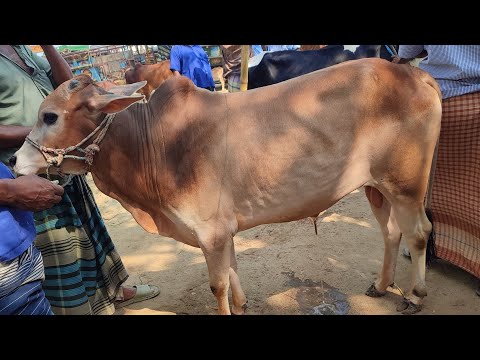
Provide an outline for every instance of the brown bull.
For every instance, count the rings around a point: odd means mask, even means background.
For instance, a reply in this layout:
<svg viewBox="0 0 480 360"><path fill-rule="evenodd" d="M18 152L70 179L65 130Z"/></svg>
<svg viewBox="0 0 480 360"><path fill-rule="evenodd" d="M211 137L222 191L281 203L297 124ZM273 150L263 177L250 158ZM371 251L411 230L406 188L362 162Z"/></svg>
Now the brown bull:
<svg viewBox="0 0 480 360"><path fill-rule="evenodd" d="M299 49L301 51L318 50L319 50L323 48L328 45L301 45Z"/></svg>
<svg viewBox="0 0 480 360"><path fill-rule="evenodd" d="M148 65L144 65L137 63L134 68L128 69L125 73L125 80L127 84L131 84L143 81L146 81L146 85L141 89L138 89L140 93L144 94L147 101L150 99L151 95L163 82L169 78L173 77L173 73L170 69L170 60L166 60L156 64Z"/></svg>
<svg viewBox="0 0 480 360"><path fill-rule="evenodd" d="M109 91L109 90L118 86L116 83L109 80L105 80L103 81L99 81L95 82L95 85L100 87L104 89L105 90Z"/></svg>
<svg viewBox="0 0 480 360"><path fill-rule="evenodd" d="M15 169L20 175L46 172L47 163L41 152L64 173L85 174L85 162L65 157L62 151L39 147L64 148L78 143L92 132L109 113L117 113L103 141L90 169L100 191L118 200L146 231L163 235L202 249L207 262L211 289L219 303L219 314L229 314L228 289L232 287L233 313L244 313L246 299L239 282L233 238L236 233L261 224L292 221L315 215L328 208L355 189L365 185L371 206L384 234L385 254L382 272L366 293L371 296L382 296L393 282L400 239L405 238L412 255L412 283L403 305L405 314L418 311L426 294L425 275L426 242L432 227L426 216L423 204L435 145L440 131L441 108L440 91L436 83L427 73L407 65L395 65L379 59L363 59L344 63L274 85L242 93L220 94L197 88L185 77L174 78L159 88L148 103L133 104L144 98L133 93L145 83L120 86L107 92L95 86L89 77L79 76L63 84L44 100L39 111L39 119L28 138L32 139L17 152ZM95 136L80 147L90 144Z"/></svg>

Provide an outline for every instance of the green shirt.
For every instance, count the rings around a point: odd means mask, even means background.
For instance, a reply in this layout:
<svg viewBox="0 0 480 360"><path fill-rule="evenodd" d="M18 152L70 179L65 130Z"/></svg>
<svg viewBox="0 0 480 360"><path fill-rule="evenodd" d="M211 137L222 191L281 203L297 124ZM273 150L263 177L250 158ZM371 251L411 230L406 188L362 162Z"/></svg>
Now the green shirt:
<svg viewBox="0 0 480 360"><path fill-rule="evenodd" d="M31 49L27 46L23 45L13 45L20 58L23 59L26 65L34 69L32 76L15 63L0 54L0 125L9 125L32 126L36 123L38 116L38 110L45 97L54 90L54 85L51 69L48 61L32 53ZM11 148L9 149L0 149L0 160L6 164L8 160L19 148Z"/></svg>

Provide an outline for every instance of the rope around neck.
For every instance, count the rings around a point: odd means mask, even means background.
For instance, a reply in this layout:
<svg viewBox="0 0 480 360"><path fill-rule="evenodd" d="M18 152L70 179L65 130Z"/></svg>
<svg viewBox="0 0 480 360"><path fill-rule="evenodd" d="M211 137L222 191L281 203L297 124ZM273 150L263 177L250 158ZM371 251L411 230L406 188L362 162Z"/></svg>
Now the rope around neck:
<svg viewBox="0 0 480 360"><path fill-rule="evenodd" d="M60 185L64 187L69 183L73 175L67 175L61 172L60 167L64 159L70 159L84 161L86 171L89 172L95 156L100 150L99 144L102 141L115 117L116 113L111 114L107 114L100 124L86 137L76 145L61 149L53 148L49 148L39 144L27 136L25 141L40 151L48 164L46 169L47 179L51 181L49 170L52 166L56 168L59 175L62 179L67 178L67 181ZM93 137L98 131L98 134L91 144L84 148L80 147ZM71 152L76 150L85 155L83 156L67 155Z"/></svg>

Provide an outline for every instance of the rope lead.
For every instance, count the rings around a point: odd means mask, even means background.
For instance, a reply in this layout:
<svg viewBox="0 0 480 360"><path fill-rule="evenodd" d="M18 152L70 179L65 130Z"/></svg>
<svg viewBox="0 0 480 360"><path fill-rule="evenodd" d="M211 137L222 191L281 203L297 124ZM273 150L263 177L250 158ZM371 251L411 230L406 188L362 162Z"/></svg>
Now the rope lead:
<svg viewBox="0 0 480 360"><path fill-rule="evenodd" d="M101 123L86 137L76 145L67 147L63 149L49 148L39 144L30 138L26 137L26 142L27 142L41 152L47 163L47 167L46 171L47 179L51 181L50 170L52 166L56 168L58 174L62 179L67 178L67 180L60 186L64 187L72 180L73 175L67 175L61 172L60 167L64 159L70 159L84 161L85 163L85 169L89 172L94 160L95 155L100 151L99 145L105 136L109 128L115 117L116 113L111 114L107 114ZM92 144L88 145L85 149L81 147L84 144L97 133L98 131L98 136L93 140ZM67 155L71 152L75 150L85 155L83 156Z"/></svg>

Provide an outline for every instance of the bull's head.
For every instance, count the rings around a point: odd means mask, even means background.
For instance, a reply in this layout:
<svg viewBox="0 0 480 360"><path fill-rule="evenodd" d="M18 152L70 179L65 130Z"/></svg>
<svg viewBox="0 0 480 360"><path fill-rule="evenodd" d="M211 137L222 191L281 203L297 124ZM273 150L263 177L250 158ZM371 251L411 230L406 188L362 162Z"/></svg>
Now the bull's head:
<svg viewBox="0 0 480 360"><path fill-rule="evenodd" d="M32 141L47 148L58 149L63 149L79 143L85 138L98 126L105 114L116 113L124 110L134 103L144 99L143 95L135 94L139 89L146 85L146 81L112 88L107 91L95 85L92 79L86 75L80 75L62 84L43 101L38 112L38 119L29 136ZM10 160L15 172L22 175L46 173L47 161L41 151L26 141ZM61 164L61 172L71 174L80 174L85 173L85 164L79 160L65 159ZM84 145L91 144L92 139ZM74 155L82 155L77 153L73 152Z"/></svg>

